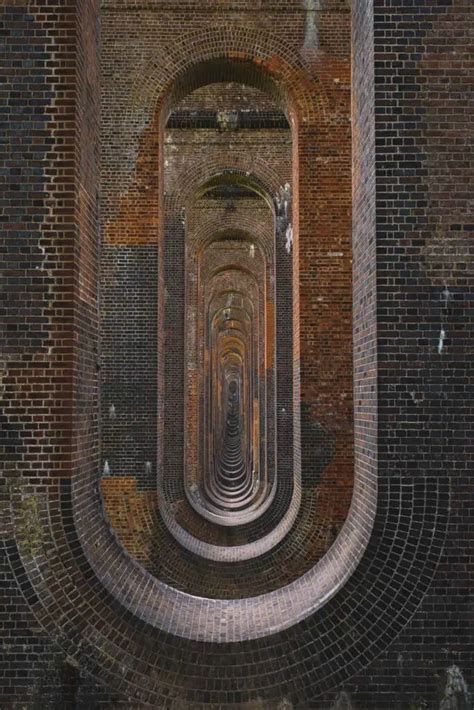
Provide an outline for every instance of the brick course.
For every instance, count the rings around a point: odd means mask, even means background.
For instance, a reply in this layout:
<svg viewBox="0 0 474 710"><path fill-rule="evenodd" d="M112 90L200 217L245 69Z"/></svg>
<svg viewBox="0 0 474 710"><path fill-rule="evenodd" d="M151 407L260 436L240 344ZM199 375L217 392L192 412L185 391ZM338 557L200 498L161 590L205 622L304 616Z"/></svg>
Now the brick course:
<svg viewBox="0 0 474 710"><path fill-rule="evenodd" d="M348 697L359 710L440 706L450 665L456 664L470 683L469 595L473 554L467 544L472 519L469 489L471 450L470 413L472 254L469 216L471 47L468 34L473 9L467 0L411 3L389 0L353 4L352 144L354 170L350 178L348 5L326 1L315 10L290 2L251 3L247 0L173 3L166 0L102 3L103 102L127 108L104 115L102 189L104 311L138 274L147 276L120 315L115 342L106 327L98 336L98 4L90 0L28 4L12 0L2 7L8 50L6 189L3 194L7 306L2 373L4 443L2 487L2 637L6 651L0 685L2 707L146 708L334 708ZM137 356L137 379L146 396L158 378L162 335L149 305L164 286L151 234L160 224L158 163L152 160L160 127L140 110L193 61L223 53L234 61L247 55L250 47L264 72L281 78L280 100L291 97L301 120L297 181L292 208L300 258L294 260L295 313L302 315L292 332L297 366L301 347L302 437L302 505L292 533L270 555L236 564L205 562L182 550L158 521L150 473L141 464L154 456L152 430L161 422L150 395L140 432L128 448L116 432L122 413L118 404L103 397L103 445L114 441L120 465L98 485L105 457L99 455L98 371L114 372L130 319L139 338L158 338L157 357ZM229 642L236 628L257 617L254 632L280 607L280 618L292 615L280 590L299 579L319 559L344 572L330 552L348 550L351 538L365 551L357 568L325 605L289 627ZM166 630L155 622L174 602L133 560L147 564L149 540L156 542L153 574L172 586L206 596L224 643L187 637L176 629L197 628L194 602L184 597ZM245 612L222 631L220 599ZM349 521L327 555L323 555L346 515L354 474L355 485ZM351 301L354 306L354 406L351 400ZM253 594L274 593L260 618ZM190 73L168 104L201 80ZM368 544L362 533L376 503L375 525ZM317 523L326 504L329 522L319 543ZM353 228L353 295L350 282L351 181ZM316 482L309 473L317 460L325 462ZM206 70L214 81L223 65L210 63ZM315 316L321 296L331 317ZM241 62L237 81L253 76ZM355 467L351 459L352 418L355 432ZM115 77L109 72L113 50Z"/></svg>

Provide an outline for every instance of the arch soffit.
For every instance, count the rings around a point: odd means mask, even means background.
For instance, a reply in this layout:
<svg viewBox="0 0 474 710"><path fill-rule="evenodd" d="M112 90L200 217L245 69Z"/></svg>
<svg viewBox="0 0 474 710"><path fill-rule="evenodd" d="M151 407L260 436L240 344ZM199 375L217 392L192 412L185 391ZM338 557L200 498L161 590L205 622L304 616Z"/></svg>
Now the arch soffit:
<svg viewBox="0 0 474 710"><path fill-rule="evenodd" d="M257 80L253 85L262 84L259 88L268 91L268 85L272 83L282 106L295 120L309 122L326 115L330 108L328 95L320 77L311 74L303 61L288 44L269 32L236 25L224 28L211 28L206 31L192 32L184 35L181 41L155 48L153 54L146 56L138 69L132 90L132 103L160 110L169 106L191 91L213 81L211 76L201 82L196 74L192 85L186 83L186 77L199 70L199 65L207 65L214 60L230 60L236 68L247 69L250 78L252 73ZM243 81L242 74L235 79Z"/></svg>
<svg viewBox="0 0 474 710"><path fill-rule="evenodd" d="M233 241L244 242L250 245L254 245L261 253L262 258L267 262L272 256L272 251L274 235L272 231L268 230L262 234L256 234L256 229L251 230L255 223L250 219L244 224L235 225L231 223L223 229L218 217L211 217L200 224L199 228L194 231L193 235L188 244L189 255L195 256L200 259L206 249L218 243L224 244L228 241Z"/></svg>
<svg viewBox="0 0 474 710"><path fill-rule="evenodd" d="M233 163L231 168L225 155L210 162L203 157L194 162L191 170L187 167L177 171L167 188L165 198L165 210L169 215L178 212L192 200L203 192L208 184L215 180L235 177L240 179L242 185L246 184L251 188L257 188L256 194L271 203L274 209L274 198L287 180L259 156L254 160L250 154L236 154L233 158Z"/></svg>

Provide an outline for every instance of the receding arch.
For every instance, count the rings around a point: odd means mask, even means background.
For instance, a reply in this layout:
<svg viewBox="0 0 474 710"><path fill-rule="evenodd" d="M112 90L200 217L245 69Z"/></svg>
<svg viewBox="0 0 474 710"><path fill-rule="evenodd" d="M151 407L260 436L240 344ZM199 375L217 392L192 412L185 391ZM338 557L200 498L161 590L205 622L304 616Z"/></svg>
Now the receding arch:
<svg viewBox="0 0 474 710"><path fill-rule="evenodd" d="M199 80L200 72L198 66L190 70L189 76L191 84L186 84L186 70L181 71L179 82L177 84L177 91L176 96L180 95L185 89L190 87L195 88L199 85ZM223 72L218 75L218 78L232 78L232 74L226 73L235 69L236 73L235 76L241 77L244 62L240 63L237 70L234 59L223 62L221 69L219 71ZM293 234L294 242L294 253L297 253L298 239L298 229L299 223L298 214L296 214L293 221L295 221ZM172 103L171 93L167 92L163 97L163 103L157 102L162 108L166 106L166 102ZM295 191L294 198L296 203L299 204L298 185L295 185ZM276 190L281 189L281 182L280 180ZM180 213L183 205L176 205L179 209ZM244 67L244 71L248 71L249 67ZM205 60L201 64L207 66ZM213 74L212 78L213 80L217 77ZM237 60L240 62L242 57ZM176 210L175 214L179 214Z"/></svg>
<svg viewBox="0 0 474 710"><path fill-rule="evenodd" d="M282 179L266 164L254 166L250 158L243 158L231 167L223 160L221 165L204 163L193 166L192 175L179 173L183 180L175 176L173 184L180 197L175 195L171 185L166 196L166 213L178 215L178 221L183 212L181 206L184 202L186 218L182 228L186 246L186 258L192 262L203 247L222 237L222 225L207 220L188 234L186 230L190 217L190 210L193 204L218 186L227 185L237 185L253 191L265 203L269 216L269 228L267 233L258 236L258 242L270 264L275 261L276 276L267 275L269 294L272 304L275 299L275 285L281 277L281 269L288 260L287 256L283 257L281 246L276 258L276 240L282 236L277 233L277 201ZM272 522L273 531L266 522L262 528L260 538L253 543L238 544L234 550L206 543L184 532L172 517L169 511L162 511L169 530L194 551L216 560L246 559L258 556L280 542L293 524L298 511L301 494L299 468L295 472L292 465L290 469L281 471L282 480L288 480L288 491L279 495L287 495L287 501L276 522ZM291 309L291 300L282 293L278 295L280 305L275 317L288 326L288 313ZM276 487L272 485L265 506L238 519L248 522L265 512L275 497ZM287 377L292 367L292 356L289 350L286 357L282 346L279 367L280 377ZM241 223L236 222L233 228L248 240L255 240L254 228L249 220L247 233ZM290 413L292 404L290 399L283 399L281 395L279 405ZM196 288L197 282L193 279L186 288L187 298ZM291 219L291 202L286 207L285 221ZM189 384L189 390L195 392L194 375ZM286 417L285 426L291 426L291 414ZM190 327L187 334L195 337L194 327ZM161 505L165 506L166 494L160 497ZM196 410L191 419L201 420ZM190 498L191 504L195 505L198 511L201 507ZM263 177L255 173L263 167ZM191 473L189 480L194 481L196 475ZM189 324L193 319L186 315L186 320ZM183 430L194 432L188 425ZM197 355L191 355L191 362L195 361ZM185 446L185 462L189 447ZM283 218L279 217L280 232ZM196 445L194 440L189 455ZM233 223L231 218L227 231ZM179 225L176 234L182 229Z"/></svg>

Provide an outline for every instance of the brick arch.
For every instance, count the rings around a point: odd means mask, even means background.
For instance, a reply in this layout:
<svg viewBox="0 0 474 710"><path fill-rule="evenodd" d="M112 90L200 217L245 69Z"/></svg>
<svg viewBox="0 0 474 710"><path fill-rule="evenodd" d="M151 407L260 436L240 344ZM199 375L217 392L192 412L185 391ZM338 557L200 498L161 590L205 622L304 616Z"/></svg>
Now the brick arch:
<svg viewBox="0 0 474 710"><path fill-rule="evenodd" d="M187 516L187 531L179 526L165 504L161 506L162 517L171 533L187 548L210 559L222 561L235 561L254 558L267 552L282 540L289 531L295 520L298 511L301 494L301 488L298 482L293 489L293 496L287 509L283 513L278 523L270 526L271 518L267 521L260 519L257 524L259 537L252 542L245 542L249 537L248 525L242 544L237 535L229 547L212 544L203 540L199 520L194 521L192 513ZM268 257L274 251L275 229L275 218L271 195L276 192L281 182L281 177L264 162L256 167L247 157L242 156L238 164L238 169L225 169L225 160L222 165L201 161L193 166L192 173L184 172L177 175L174 182L179 195L170 195L167 200L167 208L177 214L182 203L188 204L212 180L230 174L241 174L244 184L258 184L260 191L265 191L269 215L271 221L264 236L264 250ZM222 224L217 217L210 216L197 226L194 224L192 231L186 238L192 246L222 231ZM247 232L250 236L258 231L258 225L251 213L234 218L231 214L227 228ZM195 530L195 537L188 530Z"/></svg>
<svg viewBox="0 0 474 710"><path fill-rule="evenodd" d="M253 186L266 203L271 213L273 241L276 237L275 202L276 196L282 188L282 177L262 158L252 162L247 154L240 154L229 161L224 157L210 161L202 159L194 162L190 170L181 170L173 176L172 182L166 185L166 192L163 209L165 216L162 222L162 230L169 236L169 240L160 239L162 262L166 262L165 240L168 244L184 243L185 238L184 217L183 209L190 207L192 202L209 183L236 176L243 185ZM271 542L281 538L283 529L288 530L290 519L294 521L295 509L288 513L283 508L284 500L297 502L300 496L299 471L298 482L278 498L279 504L275 509L277 520L285 519L286 525L279 525L280 535L266 536L266 541L259 549L266 550ZM164 377L159 383L159 391L158 398L162 411L160 419L163 423L160 436L166 448L167 429L175 435L177 421L181 425L181 417L172 399L161 395ZM258 533L258 526L250 519L251 531L247 530L240 557L246 560L249 554L253 556L257 548L252 543L248 544ZM178 497L179 489L178 477L174 476L171 484L173 495ZM176 457L173 462L181 477L182 458ZM268 511L267 522L260 521L266 534L271 518L270 510ZM183 370L182 363L173 358L172 367L179 371ZM166 307L167 300L161 291L161 314ZM234 551L229 554L229 559L238 559L240 555ZM218 555L214 555L214 559L223 559L225 555L221 549ZM232 546L238 546L241 535L236 535ZM173 313L172 321L185 315ZM171 517L163 511L165 521ZM166 413L166 402L171 402ZM164 490L170 495L170 491L164 486ZM291 215L290 205L287 214ZM182 252L179 259L183 259ZM161 478L160 485L164 484Z"/></svg>
<svg viewBox="0 0 474 710"><path fill-rule="evenodd" d="M241 37L253 37L246 53L239 44L239 37L224 29L212 50L207 49L202 53L190 51L189 38L170 49L169 55L156 62L156 72L140 72L150 80L147 91L133 90L131 100L161 113L161 130L168 109L179 97L216 77L229 78L236 76L254 85L270 88L281 98L288 97L286 104L301 122L307 124L324 117L327 105L315 99L322 94L314 89L321 83L314 77L309 77L299 59L290 66L276 53L262 50L254 40L260 33L244 30ZM353 570L364 548L369 525L367 516L363 522L355 515L345 527L331 550L310 572L298 581L297 605L304 600L318 604L316 598L325 600L341 586ZM153 624L168 623L167 613L174 614L172 596L176 590L164 590L157 580L146 580L136 572L129 572L134 581L125 597L128 604L133 605L134 611ZM231 641L246 638L247 633L260 635L264 633L263 627L255 622L261 614L272 629L278 628L265 609L264 594L260 600L263 605L254 609L256 617L245 617L245 628L237 628L232 617ZM208 624L204 613L199 628L191 629L184 618L178 621L184 623L177 635L196 634L200 638L220 632L212 622ZM305 138L306 173L308 174L312 153L311 142L315 137L307 130ZM150 597L150 603L145 610L137 602L144 592L143 583L156 589ZM241 611L238 599L225 606L231 615ZM298 102L291 93L289 77L293 77L294 83L300 93ZM315 590L313 574L318 574L324 589ZM157 608L155 594L162 600L166 598L168 608ZM196 46L200 46L206 37L200 32L196 40ZM285 89L283 93L276 88L276 81L280 81ZM89 547L89 551L100 565L96 552ZM167 82L155 83L164 73ZM119 570L121 550L115 560ZM337 580L330 572L337 568ZM211 73L201 73L203 69L212 69ZM298 611L292 617L293 623L298 617ZM214 36L214 30L209 30L209 36ZM282 594L291 593L288 587ZM256 61L248 61L250 57L256 57ZM224 62L224 71L218 66ZM304 589L307 584L312 591ZM82 541L87 545L85 536ZM307 225L311 223L307 216Z"/></svg>
<svg viewBox="0 0 474 710"><path fill-rule="evenodd" d="M242 215L240 218L230 214L228 224L223 228L218 216L210 216L193 229L193 233L189 240L189 244L196 251L203 246L228 233L240 234L244 239L249 241L253 239L255 234L255 220L252 215ZM274 233L274 229L268 228L264 232L260 232L260 245L267 259L270 256L272 243L275 237Z"/></svg>
<svg viewBox="0 0 474 710"><path fill-rule="evenodd" d="M209 183L222 179L237 177L241 184L256 188L256 196L264 200L269 210L271 226L266 235L266 254L276 258L275 240L279 238L276 228L276 216L275 201L285 179L260 156L257 161L252 161L246 153L234 156L231 164L223 157L218 160L197 160L190 170L182 170L175 174L172 182L166 186L167 194L165 200L166 221L182 217L182 207L191 208L194 199L204 192ZM279 493L274 515L269 509L267 515L252 523L248 523L244 534L236 533L228 549L202 539L202 531L191 510L185 518L190 531L195 530L195 536L180 527L164 502L161 506L162 516L168 529L189 549L210 559L225 561L250 559L267 552L284 538L295 521L301 501L300 475L298 470L293 485L283 495ZM222 231L222 224L211 218L198 228L198 232L180 236L192 244L204 237L206 229L211 233ZM235 228L247 228L248 233L255 233L257 226L251 215L241 216L245 224L235 224ZM288 208L288 219L291 219L291 204Z"/></svg>
<svg viewBox="0 0 474 710"><path fill-rule="evenodd" d="M245 699L254 700L262 695L274 708L283 693L288 694L298 707L310 707L316 697L357 671L382 652L410 618L429 584L442 546L447 502L444 476L425 477L425 470L408 472L402 468L386 472L378 514L377 534L354 575L336 597L327 603L322 614L314 614L303 623L258 643L224 647L231 676L245 682ZM51 636L93 675L100 674L116 688L127 693L129 698L156 707L171 707L173 683L191 696L190 686L182 682L188 672L201 673L196 684L207 679L224 654L219 644L186 643L138 622L95 576L94 570L83 556L76 532L81 536L95 532L73 518L68 492L69 480L55 480L48 491L42 490L38 518L47 539L47 550L34 553L5 540L11 567L26 600ZM125 571L124 580L113 566L115 549L112 543L101 551L111 554L108 587L133 584L136 571L132 563ZM12 520L6 510L6 529L22 539L22 502L17 490L11 500ZM209 691L209 707L222 707L222 695L216 682ZM98 505L92 485L82 492L84 508ZM144 589L141 601L145 604L151 591ZM43 500L48 495L49 511L43 509ZM128 674L123 674L121 664L126 661ZM242 678L242 667L247 668L247 676ZM252 662L252 674L248 672L250 658ZM98 525L97 519L92 517L91 524ZM192 663L198 657L202 665ZM432 520L439 513L435 527Z"/></svg>
<svg viewBox="0 0 474 710"><path fill-rule="evenodd" d="M270 166L268 162L258 156L256 160L252 160L251 156L247 154L236 154L233 158L231 167L225 157L221 156L219 160L198 160L193 163L192 170L182 170L176 173L173 182L167 186L169 194L165 198L165 208L168 213L176 214L191 200L212 180L221 176L232 175L239 176L251 186L252 182L265 193L273 203L279 191L288 178L282 175Z"/></svg>
<svg viewBox="0 0 474 710"><path fill-rule="evenodd" d="M285 181L284 177L276 171L265 161L259 157L255 162L247 155L237 154L230 169L224 158L219 161L210 162L203 160L194 162L192 171L183 170L176 174L173 182L169 187L171 193L165 199L165 209L167 214L181 214L182 209L188 209L210 182L234 176L239 179L239 183L256 189L256 197L263 199L269 208L272 225L272 231L265 235L265 250L268 257L271 241L275 239L275 203L278 193ZM255 224L251 216L243 214L244 223L240 223L242 230L251 234ZM222 231L221 226L214 220L209 220L209 228L214 232ZM202 238L201 229L190 237L190 245ZM291 219L292 208L290 200L288 207L288 219ZM233 217L229 216L230 224L234 221ZM235 223L234 227L239 229L239 224Z"/></svg>
<svg viewBox="0 0 474 710"><path fill-rule="evenodd" d="M212 76L230 81L235 79L272 93L293 118L306 122L311 122L324 116L329 108L329 99L321 78L312 76L301 59L295 57L294 51L284 42L267 31L233 25L225 28L209 28L204 31L185 34L180 41L171 45L164 45L147 57L138 70L131 94L131 102L151 106L158 106L166 113L181 97L205 83L212 83ZM223 75L222 60L230 61ZM205 74L200 70L200 65L206 70Z"/></svg>

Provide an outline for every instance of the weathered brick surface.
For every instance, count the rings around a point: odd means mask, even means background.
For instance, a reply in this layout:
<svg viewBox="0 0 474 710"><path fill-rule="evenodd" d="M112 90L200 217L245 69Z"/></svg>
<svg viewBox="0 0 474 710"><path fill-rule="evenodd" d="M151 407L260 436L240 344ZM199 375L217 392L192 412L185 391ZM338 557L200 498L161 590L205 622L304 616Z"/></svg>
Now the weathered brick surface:
<svg viewBox="0 0 474 710"><path fill-rule="evenodd" d="M188 15L172 7L103 6L103 228L105 257L102 262L103 305L102 370L102 466L108 475L136 475L138 487L154 488L162 459L166 490L180 510L180 516L200 539L251 542L266 534L289 509L294 465L299 466L299 446L293 447L292 409L302 410L301 449L305 490L301 515L306 522L306 544L287 539L288 552L309 567L326 551L345 520L350 503L353 475L352 413L349 66L349 13L335 3L318 17L305 16L295 2L288 25L280 27L277 7L268 6L257 15L241 11L233 18L241 37L218 37L227 16L220 7L204 7ZM284 488L260 523L229 535L202 522L188 509L183 490L183 454L186 424L183 372L189 356L184 351L184 252L179 252L185 215L187 232L191 231L192 210L189 200L198 186L221 170L239 169L269 182L272 201L288 182L300 207L295 213L295 285L277 267L277 294L289 291L294 313L283 316L285 304L277 305L277 335L282 369L291 384L291 362L283 357L283 348L294 348L296 380L301 377L301 395L279 395L286 388L282 374L277 389L278 427L275 449ZM162 113L172 110L170 131L163 133L164 210L175 209L164 217L163 258L159 254L159 200L160 104L153 103L154 87L167 84L170 73L183 70L193 55L198 68L179 79ZM231 58L251 56L245 45L262 42L265 68L277 74L295 73L284 79L293 96L283 99L256 66L235 64L224 69L197 63L213 52L216 41ZM211 115L231 110L239 113L239 129L232 133L210 130ZM289 131L266 129L257 119L269 121L292 111L298 124L292 141ZM163 266L165 307L157 305L153 290L161 262ZM297 78L301 50L311 68L304 80ZM162 423L157 426L154 391L163 404ZM252 577L241 569L242 589L253 584ZM133 264L134 254L144 254L146 269ZM286 241L285 228L276 235L279 250ZM159 356L159 339L166 330L164 356ZM187 39L183 47L182 22L186 19ZM247 86L248 82L273 93L269 95ZM122 51L123 45L134 47L126 56ZM188 123L174 125L186 113ZM318 53L324 49L326 59L322 65ZM165 322L153 334L165 311ZM242 227L245 211L238 208ZM318 27L314 34L310 25L314 19ZM174 53L161 63L160 55ZM273 18L272 38L267 34ZM226 77L227 84L212 83ZM119 126L114 117L122 113Z"/></svg>
<svg viewBox="0 0 474 710"><path fill-rule="evenodd" d="M293 263L302 291L293 306L302 316L300 338L303 400L309 411L309 438L319 450L305 445L305 410L302 417L303 503L287 548L278 547L280 567L268 556L235 565L201 561L179 547L159 519L147 470L141 468L159 411L146 399L151 414L129 448L111 436L123 468L101 482L105 509L116 530L107 530L99 496L98 407L97 212L98 99L96 2L28 3L13 0L2 6L7 48L6 155L2 174L7 306L2 371L3 432L2 517L2 639L5 653L0 684L2 708L326 708L343 706L348 695L357 709L438 708L445 692L448 666L456 665L471 683L469 594L472 584L470 470L472 458L469 379L472 365L472 242L470 238L470 106L472 5L466 0L421 1L389 0L353 4L353 297L349 287L349 227L348 16L346 2L324 2L314 11L292 2L251 3L247 0L171 3L167 0L103 1L104 22L112 20L130 38L117 51L118 98L127 108L162 91L143 75L130 77L126 68L143 60L153 76L166 65L169 80L207 50L240 59L252 47L263 68L291 88L302 124L297 197L292 206L299 223L301 263ZM146 304L163 287L151 235L159 226L158 182L146 197L147 180L159 175L152 160L158 127L138 114L131 133L137 151L129 151L126 114L105 116L108 167L100 181L114 188L103 201L105 292L123 294L135 272L149 276L114 322L125 331L133 318L138 342L146 342L146 331L159 342L156 358L135 357L141 399L154 384L163 336ZM331 472L331 461L315 487L304 476L334 451L341 462L349 463L351 397L331 398L349 392L351 354L344 335L350 332L350 298L354 304L354 368L355 489L350 536L357 536L374 502L374 482L378 484L375 527L360 564L341 589L321 609L291 627L231 644L197 640L173 631L197 628L202 617L192 617L200 594L206 596L211 629L223 629L221 600L243 602L222 638L251 618L263 627L275 606L283 617L293 613L280 589L300 575L326 548L331 538L317 539L318 506L327 504L331 522L343 489L350 491L352 465ZM158 590L131 558L147 563L147 539L156 541L153 573L176 589L195 589L196 599L183 598L165 631L153 621L173 604L164 586ZM291 58L295 47L318 79L308 83ZM261 617L255 616L258 590L276 592ZM113 335L103 330L104 358L115 350ZM167 42L166 52L149 38L161 35ZM331 319L317 309L322 295ZM342 353L333 369L333 342ZM175 26L191 34L181 44ZM313 105L315 85L326 87ZM328 430L337 438L327 452ZM119 425L118 405L109 429ZM330 480L342 487L332 495ZM129 407L131 388L122 397ZM328 153L317 150L323 139Z"/></svg>

